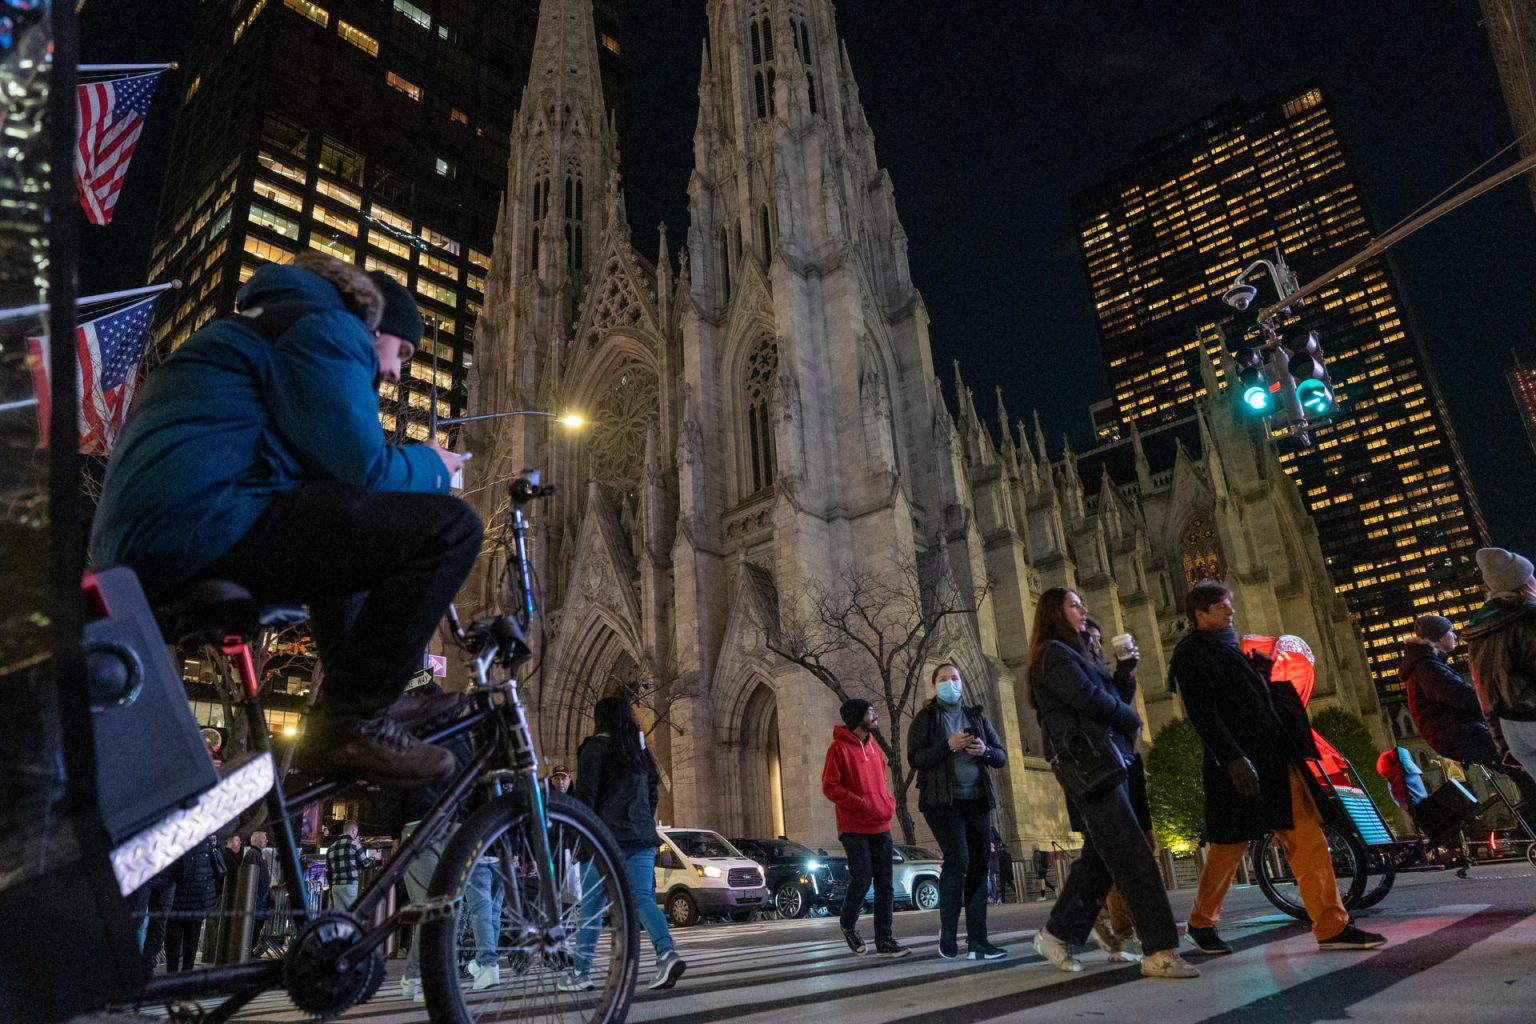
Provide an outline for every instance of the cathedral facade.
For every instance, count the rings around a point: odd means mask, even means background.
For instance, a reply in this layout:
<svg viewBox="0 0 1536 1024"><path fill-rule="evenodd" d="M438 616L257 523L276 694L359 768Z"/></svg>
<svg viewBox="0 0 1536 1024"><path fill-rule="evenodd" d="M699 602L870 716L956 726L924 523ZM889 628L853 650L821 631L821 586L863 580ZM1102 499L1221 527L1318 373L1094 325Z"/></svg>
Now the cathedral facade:
<svg viewBox="0 0 1536 1024"><path fill-rule="evenodd" d="M1175 425L1051 461L1038 422L1033 442L1003 411L996 431L981 422L957 368L952 412L933 367L925 305L911 278L891 180L880 166L830 0L709 0L709 34L702 47L686 248L669 254L664 228L653 256L631 247L614 125L603 100L589 0L543 0L531 78L514 121L507 184L477 337L470 411L578 409L592 425L568 436L542 417L505 417L472 425L470 491L493 536L506 513L505 482L522 467L541 467L561 491L536 510L533 550L545 603L538 665L525 690L545 758L572 764L596 698L615 692L634 695L664 774L663 820L738 835L785 835L819 846L836 841L835 820L818 782L840 699L821 681L766 649L764 628L803 609L818 580L918 563L942 565L947 588L987 594L941 655L965 667L969 698L985 705L1010 751L996 826L1007 839L1042 843L1067 837L1065 814L1021 686L1036 597L1050 585L1077 586L1107 634L1133 631L1143 652L1141 697L1150 736L1177 712L1164 678L1190 581L1218 575L1234 586L1240 629L1305 636L1318 656L1316 703L1344 705L1379 728L1379 715L1359 642L1326 574L1312 525L1268 443L1216 401ZM483 604L500 569L490 551L464 600Z"/></svg>

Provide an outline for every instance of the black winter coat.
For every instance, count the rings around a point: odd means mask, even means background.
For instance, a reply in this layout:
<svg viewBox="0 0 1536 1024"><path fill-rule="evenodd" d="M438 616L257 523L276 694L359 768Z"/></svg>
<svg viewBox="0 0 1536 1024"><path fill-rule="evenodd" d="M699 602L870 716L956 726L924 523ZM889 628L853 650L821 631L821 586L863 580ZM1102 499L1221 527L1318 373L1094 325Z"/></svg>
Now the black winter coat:
<svg viewBox="0 0 1536 1024"><path fill-rule="evenodd" d="M177 917L185 919L206 917L218 908L218 896L214 877L213 858L221 855L206 842L198 843L180 859L176 889L171 910Z"/></svg>
<svg viewBox="0 0 1536 1024"><path fill-rule="evenodd" d="M1496 758L1494 742L1473 685L1450 668L1442 654L1427 643L1410 640L1404 643L1404 654L1398 668L1399 678L1404 682L1410 715L1427 744L1438 754L1456 760L1487 764Z"/></svg>
<svg viewBox="0 0 1536 1024"><path fill-rule="evenodd" d="M1482 705L1489 717L1536 722L1536 605L1508 598L1492 598L1473 615L1463 635L1468 644L1471 670Z"/></svg>
<svg viewBox="0 0 1536 1024"><path fill-rule="evenodd" d="M654 827L659 797L659 775L653 763L650 772L638 772L623 762L611 737L599 733L584 741L578 751L577 773L571 796L594 809L608 827L620 847L633 849L656 845L661 841Z"/></svg>
<svg viewBox="0 0 1536 1024"><path fill-rule="evenodd" d="M953 763L936 697L930 700L914 716L907 735L907 757L910 768L916 769L920 808L952 805ZM987 752L979 758L984 766L995 769L1006 765L1007 755L1000 738L978 704L962 708L967 728L974 730L987 747ZM995 808L998 804L996 785L991 772L981 771L983 789L989 808Z"/></svg>
<svg viewBox="0 0 1536 1024"><path fill-rule="evenodd" d="M1289 769L1319 755L1299 697L1289 684L1270 684L1238 649L1194 630L1176 645L1169 667L1170 676L1183 701L1187 717L1202 739L1206 837L1212 843L1233 843L1257 839L1269 830L1293 828ZM1259 776L1261 792L1257 798L1243 797L1230 780L1227 764L1246 756Z"/></svg>
<svg viewBox="0 0 1536 1024"><path fill-rule="evenodd" d="M1052 757L1062 737L1082 726L1095 735L1107 734L1128 763L1134 756L1135 739L1141 727L1141 719L1132 705L1136 687L1135 672L1128 667L1112 675L1089 656L1058 641L1052 641L1045 648L1038 671L1031 670L1031 689L1041 730L1045 757Z"/></svg>

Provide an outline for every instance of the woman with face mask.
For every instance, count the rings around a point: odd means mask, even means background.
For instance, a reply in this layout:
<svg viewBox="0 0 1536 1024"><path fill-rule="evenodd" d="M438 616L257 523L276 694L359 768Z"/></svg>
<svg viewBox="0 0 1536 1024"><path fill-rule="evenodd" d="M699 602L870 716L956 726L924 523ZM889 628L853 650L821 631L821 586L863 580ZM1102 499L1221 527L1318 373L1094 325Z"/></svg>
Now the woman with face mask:
<svg viewBox="0 0 1536 1024"><path fill-rule="evenodd" d="M1034 948L1060 971L1082 971L1082 964L1068 952L1068 945L1086 943L1110 888L1116 886L1126 900L1145 954L1140 966L1143 977L1194 978L1199 973L1176 953L1179 937L1160 873L1134 810L1126 777L1111 788L1090 798L1077 799L1063 787L1075 819L1082 825L1083 845L1045 925L1035 933ZM1041 594L1031 635L1027 681L1029 702L1037 711L1047 758L1066 746L1067 737L1079 731L1114 746L1124 763L1132 761L1142 721L1134 707L1135 675L1129 669L1111 674L1092 653L1084 633L1088 618L1081 596L1067 587L1054 587Z"/></svg>
<svg viewBox="0 0 1536 1024"><path fill-rule="evenodd" d="M990 812L998 803L993 772L1007 763L1000 738L979 705L964 706L964 686L959 668L950 662L939 665L932 674L933 698L915 714L907 736L909 765L916 770L920 795L919 806L942 851L939 954L946 959L959 956L957 936L960 910L966 908L967 959L998 959L1007 953L987 940L986 918Z"/></svg>

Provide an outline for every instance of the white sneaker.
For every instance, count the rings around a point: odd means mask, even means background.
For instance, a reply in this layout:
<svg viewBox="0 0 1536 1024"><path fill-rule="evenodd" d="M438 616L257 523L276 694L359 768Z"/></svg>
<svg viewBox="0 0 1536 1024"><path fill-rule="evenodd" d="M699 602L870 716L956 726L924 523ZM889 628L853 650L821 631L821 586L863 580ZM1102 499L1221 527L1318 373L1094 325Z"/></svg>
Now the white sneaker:
<svg viewBox="0 0 1536 1024"><path fill-rule="evenodd" d="M1123 939L1116 936L1105 921L1101 920L1096 922L1090 935L1092 942L1106 953L1109 962L1137 962L1143 959L1140 941L1133 937Z"/></svg>
<svg viewBox="0 0 1536 1024"><path fill-rule="evenodd" d="M1187 979L1199 977L1199 971L1181 957L1175 950L1167 948L1142 958L1140 972L1143 977L1150 977L1174 979Z"/></svg>
<svg viewBox="0 0 1536 1024"><path fill-rule="evenodd" d="M1083 970L1083 965L1069 953L1064 942L1048 932L1045 927L1041 927L1035 934L1032 944L1038 953L1060 970L1066 972L1079 972Z"/></svg>
<svg viewBox="0 0 1536 1024"><path fill-rule="evenodd" d="M420 977L401 977L401 998L417 1003L424 1003L425 999Z"/></svg>
<svg viewBox="0 0 1536 1024"><path fill-rule="evenodd" d="M564 992L576 992L594 989L594 983L589 973L572 970L562 974L556 981L557 989Z"/></svg>
<svg viewBox="0 0 1536 1024"><path fill-rule="evenodd" d="M483 966L472 960L467 966L468 971L473 979L472 991L479 991L501 984L501 979L499 962Z"/></svg>

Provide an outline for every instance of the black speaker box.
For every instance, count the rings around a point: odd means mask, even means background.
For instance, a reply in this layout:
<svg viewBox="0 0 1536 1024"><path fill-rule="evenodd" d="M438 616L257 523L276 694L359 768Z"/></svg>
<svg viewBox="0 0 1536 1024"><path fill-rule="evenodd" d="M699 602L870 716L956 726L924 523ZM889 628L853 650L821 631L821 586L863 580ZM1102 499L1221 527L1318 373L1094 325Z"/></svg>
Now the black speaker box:
<svg viewBox="0 0 1536 1024"><path fill-rule="evenodd" d="M140 585L130 569L116 568L85 577L83 587L86 609L82 643L90 692L100 814L115 846L173 810L188 805L217 783L217 774L186 698L182 681L170 657Z"/></svg>

